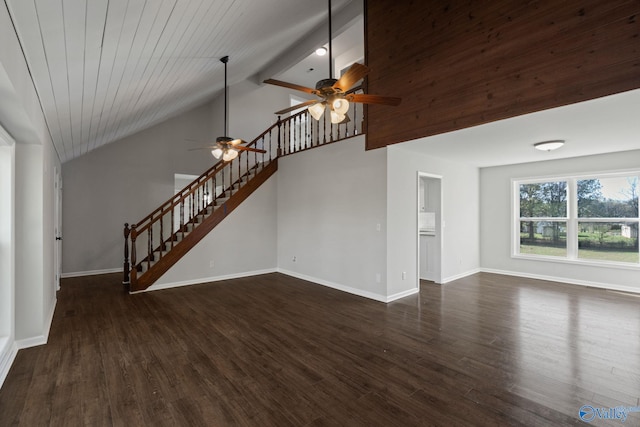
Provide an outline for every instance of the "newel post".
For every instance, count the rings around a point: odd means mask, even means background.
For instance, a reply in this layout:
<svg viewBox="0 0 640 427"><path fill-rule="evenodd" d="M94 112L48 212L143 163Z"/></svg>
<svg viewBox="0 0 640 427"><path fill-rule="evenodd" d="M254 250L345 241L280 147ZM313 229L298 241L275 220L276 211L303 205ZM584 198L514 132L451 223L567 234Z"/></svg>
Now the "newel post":
<svg viewBox="0 0 640 427"><path fill-rule="evenodd" d="M136 245L137 233L136 224L132 224L130 232L131 246L131 265L129 278L130 282L130 288L134 288L137 283L137 271L136 266L137 262Z"/></svg>
<svg viewBox="0 0 640 427"><path fill-rule="evenodd" d="M130 271L129 254L129 239L130 231L129 224L125 222L124 227L124 255L123 276L123 280L122 285L126 286L130 284L129 275Z"/></svg>
<svg viewBox="0 0 640 427"><path fill-rule="evenodd" d="M277 149L277 156L278 158L282 156L281 147L281 127L282 123L281 120L281 116L278 116L277 124L278 128Z"/></svg>

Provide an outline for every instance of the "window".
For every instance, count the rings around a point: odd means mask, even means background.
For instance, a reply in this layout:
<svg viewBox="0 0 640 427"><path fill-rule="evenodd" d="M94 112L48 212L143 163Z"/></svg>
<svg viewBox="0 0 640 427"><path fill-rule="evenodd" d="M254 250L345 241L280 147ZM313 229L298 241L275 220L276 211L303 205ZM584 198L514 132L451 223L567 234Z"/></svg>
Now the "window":
<svg viewBox="0 0 640 427"><path fill-rule="evenodd" d="M566 238L567 220L567 181L554 181L552 182L545 182L521 184L519 188L520 196L520 222L519 226L520 234L520 253L549 256L567 256Z"/></svg>
<svg viewBox="0 0 640 427"><path fill-rule="evenodd" d="M627 173L577 177L566 177L544 180L524 180L514 181L514 194L518 195L514 204L515 219L514 232L514 256L571 260L628 265L640 265L640 253L638 245L638 233L640 214L638 206L639 194L638 187L640 173Z"/></svg>

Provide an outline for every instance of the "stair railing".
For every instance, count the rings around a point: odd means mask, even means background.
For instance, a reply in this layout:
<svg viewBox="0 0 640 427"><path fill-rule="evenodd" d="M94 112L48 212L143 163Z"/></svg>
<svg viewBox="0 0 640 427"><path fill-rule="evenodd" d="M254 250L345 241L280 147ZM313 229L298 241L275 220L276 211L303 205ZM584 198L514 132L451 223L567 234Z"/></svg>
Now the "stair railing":
<svg viewBox="0 0 640 427"><path fill-rule="evenodd" d="M324 114L320 121L312 120L307 108L284 119L280 119L246 146L267 150L263 153L240 150L238 156L230 162L219 161L183 189L141 220L130 225L125 222L124 233L125 242L124 246L123 283L135 288L139 272L146 271L188 233L193 230L206 214L210 213L246 184L252 172L258 172L273 160L285 156L352 137L362 133L363 113L362 104L351 104L348 114L351 120L340 124L331 124L329 114Z"/></svg>

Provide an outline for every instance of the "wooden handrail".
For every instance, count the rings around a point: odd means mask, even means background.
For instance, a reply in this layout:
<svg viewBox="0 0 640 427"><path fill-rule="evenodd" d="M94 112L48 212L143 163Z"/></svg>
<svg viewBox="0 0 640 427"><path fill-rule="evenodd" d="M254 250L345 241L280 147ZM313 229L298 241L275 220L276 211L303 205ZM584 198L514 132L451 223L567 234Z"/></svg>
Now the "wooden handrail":
<svg viewBox="0 0 640 427"><path fill-rule="evenodd" d="M324 114L320 121L312 120L307 108L284 119L280 118L246 146L266 149L265 154L242 150L236 158L229 162L219 161L141 220L129 226L125 224L125 259L123 267L125 271L123 283L131 283L132 289L136 289L138 273L152 268L153 264L174 248L174 243L196 228L198 224L206 215L210 215L222 199L226 200L246 185L255 172L281 157L359 135L363 117L361 104L353 104L348 112L350 119L349 123L331 124L329 114ZM180 218L177 222L176 214L179 209ZM138 253L145 254L138 258Z"/></svg>

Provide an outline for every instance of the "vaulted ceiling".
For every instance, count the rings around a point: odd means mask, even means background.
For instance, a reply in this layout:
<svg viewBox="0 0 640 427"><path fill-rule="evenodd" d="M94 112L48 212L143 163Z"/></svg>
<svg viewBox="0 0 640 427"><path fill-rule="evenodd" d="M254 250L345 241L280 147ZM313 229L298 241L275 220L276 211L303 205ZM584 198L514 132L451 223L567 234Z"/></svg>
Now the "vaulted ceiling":
<svg viewBox="0 0 640 427"><path fill-rule="evenodd" d="M273 61L293 48L298 40L326 26L327 2L314 0L5 0L40 100L52 140L60 159L64 162L143 129L211 99L223 88L224 67L219 58L229 54L229 85L252 77L257 80L274 71ZM333 12L346 7L352 0L333 0Z"/></svg>

